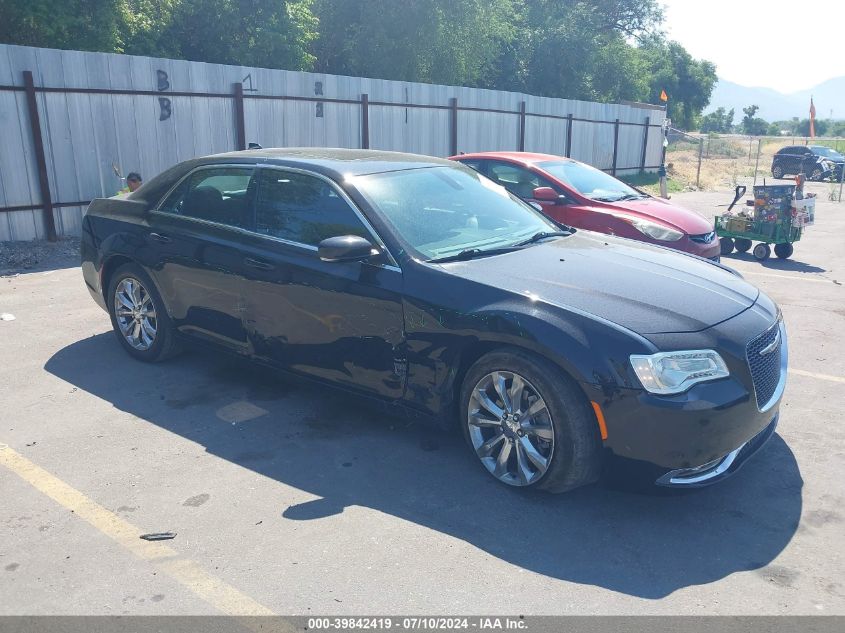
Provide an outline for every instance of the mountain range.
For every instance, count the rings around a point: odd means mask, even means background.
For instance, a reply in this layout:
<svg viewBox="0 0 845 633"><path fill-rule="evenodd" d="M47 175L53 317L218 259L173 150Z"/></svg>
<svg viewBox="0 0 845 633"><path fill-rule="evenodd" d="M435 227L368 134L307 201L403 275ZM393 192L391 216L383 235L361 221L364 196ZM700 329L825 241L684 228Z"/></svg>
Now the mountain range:
<svg viewBox="0 0 845 633"><path fill-rule="evenodd" d="M838 119L845 119L845 76L831 79L809 89L785 94L769 88L745 86L722 79L718 80L705 113L711 112L720 106L728 110L735 108L734 122L742 118L742 108L753 104L759 106L757 116L769 121L789 120L793 117L804 119L809 117L810 98L812 95L816 110L816 118L823 119L831 118Z"/></svg>

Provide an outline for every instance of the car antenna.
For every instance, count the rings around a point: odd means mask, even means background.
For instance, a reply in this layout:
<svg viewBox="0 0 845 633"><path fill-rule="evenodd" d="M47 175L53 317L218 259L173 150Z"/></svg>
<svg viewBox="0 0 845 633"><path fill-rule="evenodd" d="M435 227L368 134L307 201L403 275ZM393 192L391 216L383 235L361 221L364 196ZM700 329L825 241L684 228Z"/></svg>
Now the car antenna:
<svg viewBox="0 0 845 633"><path fill-rule="evenodd" d="M254 142L250 142L248 145L248 149L250 150L254 150L263 149L263 147L259 144Z"/></svg>

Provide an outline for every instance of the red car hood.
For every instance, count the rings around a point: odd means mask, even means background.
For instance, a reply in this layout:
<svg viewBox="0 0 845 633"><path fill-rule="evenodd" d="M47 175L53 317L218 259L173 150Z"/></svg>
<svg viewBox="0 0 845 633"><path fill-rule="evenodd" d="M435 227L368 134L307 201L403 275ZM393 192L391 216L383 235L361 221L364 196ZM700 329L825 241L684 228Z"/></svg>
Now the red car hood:
<svg viewBox="0 0 845 633"><path fill-rule="evenodd" d="M647 199L616 202L603 204L601 206L646 219L654 219L678 229L687 234L692 235L704 234L713 231L713 224L696 212L675 205L657 198L647 198Z"/></svg>

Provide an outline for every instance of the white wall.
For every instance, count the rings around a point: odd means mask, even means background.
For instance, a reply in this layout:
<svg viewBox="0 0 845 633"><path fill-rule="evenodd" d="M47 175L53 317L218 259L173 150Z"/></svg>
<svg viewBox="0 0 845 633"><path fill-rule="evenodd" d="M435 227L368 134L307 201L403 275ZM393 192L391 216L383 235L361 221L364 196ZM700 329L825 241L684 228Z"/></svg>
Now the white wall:
<svg viewBox="0 0 845 633"><path fill-rule="evenodd" d="M662 110L539 97L510 92L221 65L154 58L0 45L0 86L23 86L23 71L32 70L36 87L158 91L158 70L166 73L169 87L159 94L171 100L171 117L161 121L158 95L36 93L53 203L80 202L116 193L122 184L111 169L114 162L124 174L138 170L146 179L187 158L237 149L233 98L177 96L173 92L232 93L234 83L245 81L245 138L267 147L300 146L361 147L361 107L357 104L322 102L323 117L316 117L316 102L249 99L249 95L314 97L318 81L326 98L357 100L365 92L371 101L445 106L456 96L459 106L516 111L525 100L527 112L596 120L642 123L647 115L656 126L663 122ZM0 89L0 207L31 205L40 203L37 171L25 93ZM370 105L370 147L443 156L449 155L450 112L440 109ZM458 151L517 150L520 118L512 114L461 110L458 114ZM613 124L573 122L572 157L605 169L612 167ZM566 120L527 116L525 150L560 154L565 153ZM29 240L46 235L41 209L0 213L0 240ZM639 168L642 154L643 127L622 125L619 134L618 169ZM55 219L59 235L79 235L83 206L56 208ZM659 128L650 128L646 165L658 165L661 153Z"/></svg>

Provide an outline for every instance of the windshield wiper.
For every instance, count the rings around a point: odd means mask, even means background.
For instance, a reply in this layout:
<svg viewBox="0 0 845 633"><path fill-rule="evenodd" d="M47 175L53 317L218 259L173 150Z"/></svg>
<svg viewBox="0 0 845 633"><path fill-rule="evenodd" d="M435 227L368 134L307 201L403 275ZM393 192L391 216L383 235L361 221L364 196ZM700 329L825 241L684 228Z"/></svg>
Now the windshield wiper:
<svg viewBox="0 0 845 633"><path fill-rule="evenodd" d="M524 246L552 237L564 237L572 235L572 231L542 231L535 234L529 238L513 245L515 247Z"/></svg>
<svg viewBox="0 0 845 633"><path fill-rule="evenodd" d="M482 256L488 256L506 253L515 250L520 245L513 245L511 246L487 249L473 248L465 249L456 254L427 260L428 263L440 263L454 261L463 261Z"/></svg>
<svg viewBox="0 0 845 633"><path fill-rule="evenodd" d="M631 200L644 199L649 197L643 194L626 194L616 200Z"/></svg>

